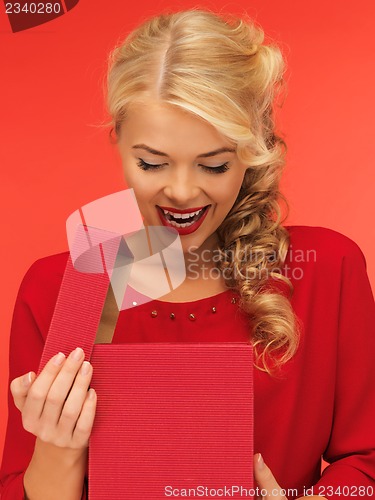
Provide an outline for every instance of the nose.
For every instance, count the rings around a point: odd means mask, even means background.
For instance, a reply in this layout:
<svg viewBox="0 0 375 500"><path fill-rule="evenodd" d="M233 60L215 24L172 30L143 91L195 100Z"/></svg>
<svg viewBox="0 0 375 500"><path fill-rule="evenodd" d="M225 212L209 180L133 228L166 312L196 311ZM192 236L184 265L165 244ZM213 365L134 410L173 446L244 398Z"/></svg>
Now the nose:
<svg viewBox="0 0 375 500"><path fill-rule="evenodd" d="M175 168L168 178L164 189L164 193L167 198L170 199L172 204L177 208L186 208L191 205L194 200L197 200L201 190L200 186L198 184L194 175L189 168Z"/></svg>

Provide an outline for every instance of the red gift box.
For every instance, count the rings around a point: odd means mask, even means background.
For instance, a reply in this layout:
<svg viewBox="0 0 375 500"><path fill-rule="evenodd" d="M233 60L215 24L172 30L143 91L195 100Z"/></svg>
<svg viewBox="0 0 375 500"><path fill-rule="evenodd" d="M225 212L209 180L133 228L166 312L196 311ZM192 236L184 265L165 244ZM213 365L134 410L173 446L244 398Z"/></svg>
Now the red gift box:
<svg viewBox="0 0 375 500"><path fill-rule="evenodd" d="M203 492L212 493L203 496L220 496L221 491L239 487L250 491L253 486L253 408L252 349L247 343L184 344L151 344L95 345L91 361L95 369L92 384L98 395L98 409L90 442L89 461L89 499L101 499L152 500L165 499L168 493L191 489L191 497Z"/></svg>

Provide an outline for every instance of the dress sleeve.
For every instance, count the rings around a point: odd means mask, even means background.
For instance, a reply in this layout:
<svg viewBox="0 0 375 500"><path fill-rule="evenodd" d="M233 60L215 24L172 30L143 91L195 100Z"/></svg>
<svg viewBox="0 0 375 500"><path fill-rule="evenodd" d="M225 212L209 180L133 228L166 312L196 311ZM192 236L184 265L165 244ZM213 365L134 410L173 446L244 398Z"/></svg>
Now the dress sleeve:
<svg viewBox="0 0 375 500"><path fill-rule="evenodd" d="M58 290L50 290L54 283L43 286L43 275L49 275L51 270L40 260L33 264L27 272L22 282L17 296L13 314L10 339L9 370L9 382L15 378L30 371L37 371L43 348L49 324L53 311L53 306ZM8 396L8 421L0 477L0 499L5 500L24 500L23 478L33 454L35 442L35 436L24 430L20 411L13 404L13 398L9 389ZM86 493L81 499L87 499Z"/></svg>
<svg viewBox="0 0 375 500"><path fill-rule="evenodd" d="M340 300L338 323L337 357L336 364L334 413L330 439L323 457L330 465L323 471L321 478L313 488L313 494L325 496L330 499L342 499L346 497L373 498L375 494L375 329L375 304L366 270L366 263L364 255L356 243L352 242L342 261Z"/></svg>

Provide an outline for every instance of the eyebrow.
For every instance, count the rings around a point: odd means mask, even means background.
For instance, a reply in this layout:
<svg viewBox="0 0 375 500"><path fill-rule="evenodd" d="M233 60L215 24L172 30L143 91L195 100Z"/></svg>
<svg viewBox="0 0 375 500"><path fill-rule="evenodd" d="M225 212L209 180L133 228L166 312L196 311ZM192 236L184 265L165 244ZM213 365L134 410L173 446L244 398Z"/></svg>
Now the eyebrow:
<svg viewBox="0 0 375 500"><path fill-rule="evenodd" d="M231 152L231 153L236 151L235 149L227 147L223 147L216 150L198 155L197 158L203 158L212 157L225 152ZM168 157L169 156L165 153L160 151L158 151L144 144L138 144L131 147L134 149L143 149L147 151L152 154L160 156Z"/></svg>

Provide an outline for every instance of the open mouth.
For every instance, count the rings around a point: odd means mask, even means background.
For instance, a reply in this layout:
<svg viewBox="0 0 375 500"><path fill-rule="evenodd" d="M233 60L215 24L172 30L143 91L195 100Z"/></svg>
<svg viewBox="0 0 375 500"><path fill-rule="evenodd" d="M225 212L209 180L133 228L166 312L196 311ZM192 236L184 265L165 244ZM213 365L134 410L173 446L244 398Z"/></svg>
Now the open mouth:
<svg viewBox="0 0 375 500"><path fill-rule="evenodd" d="M183 214L174 213L164 209L161 209L163 213L164 218L173 226L178 228L189 227L200 219L204 214L208 207L206 206L201 209L191 213Z"/></svg>
<svg viewBox="0 0 375 500"><path fill-rule="evenodd" d="M200 226L204 219L206 215L208 210L211 205L204 206L200 209L186 213L179 213L157 206L158 211L163 225L176 228L181 235L190 233L195 231Z"/></svg>

